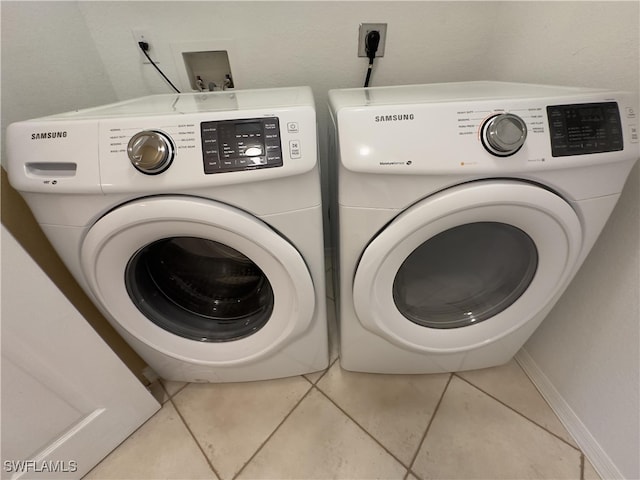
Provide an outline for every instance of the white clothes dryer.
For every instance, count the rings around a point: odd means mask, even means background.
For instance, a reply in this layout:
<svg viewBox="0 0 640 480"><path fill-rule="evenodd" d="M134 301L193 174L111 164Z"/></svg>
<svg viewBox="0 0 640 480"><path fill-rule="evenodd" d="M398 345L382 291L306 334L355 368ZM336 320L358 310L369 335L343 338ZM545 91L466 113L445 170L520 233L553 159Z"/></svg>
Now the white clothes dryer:
<svg viewBox="0 0 640 480"><path fill-rule="evenodd" d="M196 382L222 382L256 380L297 375L325 369L329 363L325 301L324 256L320 184L317 157L316 122L312 92L308 87L194 94L156 95L86 110L12 124L7 132L9 179L22 194L48 238L76 279L121 335L163 379Z"/></svg>
<svg viewBox="0 0 640 480"><path fill-rule="evenodd" d="M336 90L329 92L331 114L335 127L331 148L337 176L337 201L331 209L335 226L337 304L341 344L341 365L347 370L384 373L427 373L459 371L500 365L511 359L555 304L586 257L614 207L628 175L638 157L637 98L624 92L493 82L462 83Z"/></svg>

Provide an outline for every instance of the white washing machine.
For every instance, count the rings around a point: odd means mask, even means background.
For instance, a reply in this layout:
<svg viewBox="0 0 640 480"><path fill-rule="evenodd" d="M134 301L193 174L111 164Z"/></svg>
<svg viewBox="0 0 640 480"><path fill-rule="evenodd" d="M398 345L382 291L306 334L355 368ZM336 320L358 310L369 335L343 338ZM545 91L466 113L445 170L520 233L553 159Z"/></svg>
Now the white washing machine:
<svg viewBox="0 0 640 480"><path fill-rule="evenodd" d="M9 179L23 196L49 239L71 272L118 331L163 379L199 382L247 381L298 375L327 368L328 358L321 200L317 153L315 108L310 88L297 88L193 94L158 95L9 125L7 137Z"/></svg>
<svg viewBox="0 0 640 480"><path fill-rule="evenodd" d="M426 373L459 371L500 365L511 359L552 308L578 270L605 224L618 199L626 179L638 156L638 99L627 93L587 89L491 82L462 83L338 90L329 93L332 118L335 125L333 164L337 171L337 202L332 209L337 249L337 303L341 340L341 365L347 370L384 373Z"/></svg>

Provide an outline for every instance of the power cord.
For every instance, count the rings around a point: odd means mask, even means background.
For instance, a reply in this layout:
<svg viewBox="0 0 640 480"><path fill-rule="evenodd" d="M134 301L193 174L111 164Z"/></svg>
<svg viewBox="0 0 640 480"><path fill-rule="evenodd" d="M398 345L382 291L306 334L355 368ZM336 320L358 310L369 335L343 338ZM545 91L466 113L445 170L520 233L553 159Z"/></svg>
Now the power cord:
<svg viewBox="0 0 640 480"><path fill-rule="evenodd" d="M368 87L375 57L377 52L380 40L380 34L378 30L373 30L368 32L365 38L365 46L366 54L369 59L369 61L364 87Z"/></svg>
<svg viewBox="0 0 640 480"><path fill-rule="evenodd" d="M151 58L148 53L149 47L149 43L141 41L137 43L145 56L151 64L166 81L177 93L181 93L175 86L160 69L156 64Z"/></svg>

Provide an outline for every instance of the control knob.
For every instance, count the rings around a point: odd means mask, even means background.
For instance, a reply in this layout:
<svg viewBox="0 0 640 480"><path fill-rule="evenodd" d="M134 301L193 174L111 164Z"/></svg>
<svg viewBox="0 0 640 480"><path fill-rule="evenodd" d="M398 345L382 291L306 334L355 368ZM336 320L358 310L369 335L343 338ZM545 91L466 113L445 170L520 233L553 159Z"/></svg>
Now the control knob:
<svg viewBox="0 0 640 480"><path fill-rule="evenodd" d="M525 141L527 134L527 130L526 123L519 117L513 114L505 113L490 117L484 124L481 131L481 137L484 147L492 154L498 156L509 156L514 154L521 148Z"/></svg>
<svg viewBox="0 0 640 480"><path fill-rule="evenodd" d="M158 174L164 171L170 166L175 154L175 149L172 141L169 136L160 131L150 130L145 130L136 134L129 140L127 150L129 158L134 167L141 172L150 175Z"/></svg>

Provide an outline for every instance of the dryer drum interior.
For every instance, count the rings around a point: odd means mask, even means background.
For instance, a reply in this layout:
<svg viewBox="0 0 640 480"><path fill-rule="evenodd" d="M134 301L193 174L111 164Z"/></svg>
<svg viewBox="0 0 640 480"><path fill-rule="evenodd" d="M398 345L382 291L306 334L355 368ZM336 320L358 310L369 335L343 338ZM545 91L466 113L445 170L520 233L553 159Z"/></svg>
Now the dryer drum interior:
<svg viewBox="0 0 640 480"><path fill-rule="evenodd" d="M211 240L192 237L172 237L156 241L142 248L131 259L126 267L125 282L129 296L138 309L151 321L165 330L185 338L209 342L220 342L236 340L253 334L266 324L273 310L274 296L270 282L260 268L246 256L231 247Z"/></svg>
<svg viewBox="0 0 640 480"><path fill-rule="evenodd" d="M393 283L393 298L397 308L404 317L415 323L426 327L442 329L457 328L477 324L498 314L514 303L527 289L534 277L538 263L538 254L534 241L519 228L501 222L476 222L455 227L440 233L424 242L409 255L400 267Z"/></svg>

